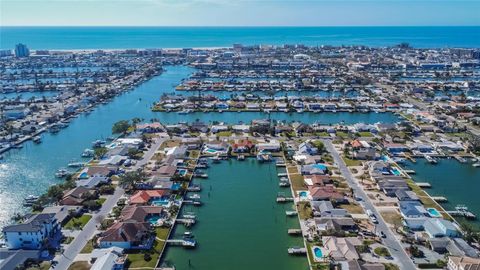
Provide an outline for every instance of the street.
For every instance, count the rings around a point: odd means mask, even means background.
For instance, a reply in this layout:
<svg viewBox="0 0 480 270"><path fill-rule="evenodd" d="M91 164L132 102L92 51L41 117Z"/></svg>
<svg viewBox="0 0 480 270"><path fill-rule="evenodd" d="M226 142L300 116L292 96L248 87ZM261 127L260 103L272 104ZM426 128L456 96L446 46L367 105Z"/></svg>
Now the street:
<svg viewBox="0 0 480 270"><path fill-rule="evenodd" d="M388 226L382 217L371 202L370 199L364 191L362 187L360 187L336 149L335 148L330 140L322 140L326 148L331 154L341 173L345 178L357 197L360 197L364 203L362 205L365 211L368 209L374 213L377 218L378 222L376 226L376 230L385 233L386 238L383 238L383 243L389 249L390 253L402 270L417 269L415 265L405 251L398 240Z"/></svg>

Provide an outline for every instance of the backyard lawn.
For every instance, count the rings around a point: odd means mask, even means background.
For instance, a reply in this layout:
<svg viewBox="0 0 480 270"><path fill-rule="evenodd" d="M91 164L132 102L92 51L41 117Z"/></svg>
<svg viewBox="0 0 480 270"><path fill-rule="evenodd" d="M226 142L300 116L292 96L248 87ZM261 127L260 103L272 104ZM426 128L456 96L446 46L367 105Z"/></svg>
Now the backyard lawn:
<svg viewBox="0 0 480 270"><path fill-rule="evenodd" d="M72 230L81 229L85 226L92 217L93 216L85 214L79 217L75 217L71 219L65 224L64 229Z"/></svg>
<svg viewBox="0 0 480 270"><path fill-rule="evenodd" d="M152 249L144 252L137 252L128 254L129 268L155 268L156 264L165 244L164 240L166 239L169 233L170 228L156 228L156 238L154 245ZM150 256L149 260L144 260L146 259L145 255L147 252Z"/></svg>

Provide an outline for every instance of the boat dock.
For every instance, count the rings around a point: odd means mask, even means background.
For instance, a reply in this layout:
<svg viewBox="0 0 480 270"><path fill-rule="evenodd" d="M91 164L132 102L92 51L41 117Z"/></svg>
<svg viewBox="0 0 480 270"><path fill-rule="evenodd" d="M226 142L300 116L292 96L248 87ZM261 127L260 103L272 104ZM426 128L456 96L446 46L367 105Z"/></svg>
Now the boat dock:
<svg viewBox="0 0 480 270"><path fill-rule="evenodd" d="M446 197L442 196L432 196L431 198L437 202L447 202L448 200Z"/></svg>
<svg viewBox="0 0 480 270"><path fill-rule="evenodd" d="M180 224L183 224L187 226L190 226L196 223L196 220L192 218L182 218L180 219L176 219L176 222Z"/></svg>
<svg viewBox="0 0 480 270"><path fill-rule="evenodd" d="M445 211L452 216L463 217L467 219L476 219L476 215L474 213L470 212L466 206L462 205L458 205L455 207L455 211Z"/></svg>
<svg viewBox="0 0 480 270"><path fill-rule="evenodd" d="M291 211L285 211L286 216L296 216L298 214L297 211L293 211L295 210Z"/></svg>
<svg viewBox="0 0 480 270"><path fill-rule="evenodd" d="M195 247L196 245L196 241L192 240L176 239L169 239L171 240L166 240L165 242L171 245L181 246L186 247Z"/></svg>
<svg viewBox="0 0 480 270"><path fill-rule="evenodd" d="M416 183L417 185L418 186L422 188L431 188L431 184L427 182L418 182Z"/></svg>
<svg viewBox="0 0 480 270"><path fill-rule="evenodd" d="M193 200L187 200L183 201L184 204L188 204L196 206L200 206L203 204L199 201Z"/></svg>
<svg viewBox="0 0 480 270"><path fill-rule="evenodd" d="M307 251L306 248L302 247L290 247L292 248L288 248L288 253L292 255L301 255L306 254Z"/></svg>
<svg viewBox="0 0 480 270"><path fill-rule="evenodd" d="M289 175L286 173L278 173L277 176L280 177L286 177Z"/></svg>
<svg viewBox="0 0 480 270"><path fill-rule="evenodd" d="M291 235L302 235L302 230L300 229L288 229L288 234Z"/></svg>
<svg viewBox="0 0 480 270"><path fill-rule="evenodd" d="M417 173L413 170L406 170L404 169L403 171L408 174L410 175L415 174Z"/></svg>
<svg viewBox="0 0 480 270"><path fill-rule="evenodd" d="M277 197L276 200L276 202L281 203L289 202L293 202L294 200L294 198L292 197Z"/></svg>

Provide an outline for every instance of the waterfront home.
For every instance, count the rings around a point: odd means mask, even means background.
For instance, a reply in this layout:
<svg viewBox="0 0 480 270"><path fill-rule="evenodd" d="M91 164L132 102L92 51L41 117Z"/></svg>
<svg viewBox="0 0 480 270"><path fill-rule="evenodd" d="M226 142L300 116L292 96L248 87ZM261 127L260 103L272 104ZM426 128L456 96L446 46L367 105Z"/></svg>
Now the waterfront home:
<svg viewBox="0 0 480 270"><path fill-rule="evenodd" d="M424 225L428 217L420 217L418 218L403 218L402 222L404 226L413 231L420 231L424 229Z"/></svg>
<svg viewBox="0 0 480 270"><path fill-rule="evenodd" d="M317 216L336 217L344 217L349 215L348 211L342 208L334 208L334 207L330 201L311 201L310 203L313 213L314 216L319 217Z"/></svg>
<svg viewBox="0 0 480 270"><path fill-rule="evenodd" d="M384 148L389 152L393 154L396 154L405 152L409 151L409 148L406 146L402 144L394 143L386 143L385 145L384 143Z"/></svg>
<svg viewBox="0 0 480 270"><path fill-rule="evenodd" d="M255 146L253 142L249 140L239 140L233 144L232 147L232 151L235 153L247 153L251 151L254 147Z"/></svg>
<svg viewBox="0 0 480 270"><path fill-rule="evenodd" d="M77 187L81 187L79 186L85 187L88 189L92 189L100 185L106 184L110 182L110 178L102 176L92 176L92 177L85 179L78 180L75 182Z"/></svg>
<svg viewBox="0 0 480 270"><path fill-rule="evenodd" d="M85 168L80 171L78 178L79 179L87 179L94 176L107 177L109 177L113 175L117 170L117 168L113 166L101 165L97 166L90 166Z"/></svg>
<svg viewBox="0 0 480 270"><path fill-rule="evenodd" d="M226 125L212 125L210 129L212 133L217 133L225 131L228 131L229 129L230 128Z"/></svg>
<svg viewBox="0 0 480 270"><path fill-rule="evenodd" d="M418 196L413 191L409 190L400 189L395 191L395 195L399 201L418 201L420 200Z"/></svg>
<svg viewBox="0 0 480 270"><path fill-rule="evenodd" d="M401 214L403 218L420 218L428 216L428 212L421 203L422 202L416 201L400 201L399 204L399 209Z"/></svg>
<svg viewBox="0 0 480 270"><path fill-rule="evenodd" d="M328 253L328 256L332 258L333 260L338 261L356 260L360 258L359 254L357 252L355 247L363 245L361 240L355 237L346 237L324 236L322 239L323 246Z"/></svg>
<svg viewBox="0 0 480 270"><path fill-rule="evenodd" d="M371 160L376 159L377 155L376 153L376 149L369 143L364 140L355 140L350 143L352 147L352 155L354 159L365 160Z"/></svg>
<svg viewBox="0 0 480 270"><path fill-rule="evenodd" d="M124 269L125 264L126 260L126 256L124 254L123 248L115 247L99 249L94 249L90 255L90 261L91 265L90 270L120 270Z"/></svg>
<svg viewBox="0 0 480 270"><path fill-rule="evenodd" d="M147 123L137 124L136 127L136 131L138 131L142 133L157 133L162 132L164 131L162 125L158 122L155 122L151 123Z"/></svg>
<svg viewBox="0 0 480 270"><path fill-rule="evenodd" d="M178 146L176 146L168 149L166 152L166 156L170 156L175 158L176 159L184 158L186 155L188 150L186 146L182 145Z"/></svg>
<svg viewBox="0 0 480 270"><path fill-rule="evenodd" d="M222 155L227 154L229 147L229 146L227 143L223 142L219 142L217 143L207 143L203 145L202 154L217 155Z"/></svg>
<svg viewBox="0 0 480 270"><path fill-rule="evenodd" d="M447 269L450 270L473 270L480 269L480 258L467 257L465 256L461 257L453 256L449 256L447 265Z"/></svg>
<svg viewBox="0 0 480 270"><path fill-rule="evenodd" d="M144 222L128 221L126 222L119 222L115 223L109 228L104 232L101 233L98 239L98 244L100 248L119 247L125 249L136 249L147 250L151 249L155 237L149 222Z"/></svg>
<svg viewBox="0 0 480 270"><path fill-rule="evenodd" d="M42 213L31 215L23 222L24 223L6 226L2 230L4 239L7 245L10 249L28 249L39 250L45 248L54 248L58 247L61 236L61 230L56 218L55 219L55 214L48 214Z"/></svg>
<svg viewBox="0 0 480 270"><path fill-rule="evenodd" d="M333 201L337 203L345 203L347 200L344 194L341 193L336 191L335 187L331 186L310 186L308 187L309 193L313 201L325 201L323 200Z"/></svg>
<svg viewBox="0 0 480 270"><path fill-rule="evenodd" d="M82 206L75 206L61 205L58 205L54 206L50 206L43 209L42 212L44 214L54 214L54 216L58 223L63 225L64 224L69 221L71 217L74 216L80 215L83 208Z"/></svg>
<svg viewBox="0 0 480 270"><path fill-rule="evenodd" d="M308 186L323 186L328 185L333 183L333 181L330 175L309 175L304 177L304 183Z"/></svg>
<svg viewBox="0 0 480 270"><path fill-rule="evenodd" d="M281 149L281 145L279 141L275 140L271 140L270 142L257 143L256 147L258 152L262 151L275 152L279 152Z"/></svg>
<svg viewBox="0 0 480 270"><path fill-rule="evenodd" d="M243 124L239 124L237 125L233 125L231 128L233 132L240 133L248 133L250 130L250 125Z"/></svg>
<svg viewBox="0 0 480 270"><path fill-rule="evenodd" d="M95 191L82 186L80 186L65 192L63 197L62 198L59 203L62 205L82 205L83 202L86 201L88 196L95 194Z"/></svg>
<svg viewBox="0 0 480 270"><path fill-rule="evenodd" d="M172 178L175 174L177 170L177 167L175 166L169 165L166 165L162 166L157 170L151 173L155 176L163 178L168 178L168 179Z"/></svg>
<svg viewBox="0 0 480 270"><path fill-rule="evenodd" d="M319 232L336 231L344 231L353 232L357 230L357 226L353 219L350 217L333 217L325 216L327 217L322 217L314 218L315 223L316 227Z"/></svg>
<svg viewBox="0 0 480 270"><path fill-rule="evenodd" d="M448 241L448 245L447 243L446 249L451 256L458 256L462 257L464 256L471 257L480 258L480 252L465 241L463 238L459 237L449 238L450 237L445 237L443 238L433 238L429 239L430 243L432 240L441 239L447 239Z"/></svg>
<svg viewBox="0 0 480 270"><path fill-rule="evenodd" d="M181 143L181 145L183 145L187 147L187 150L196 150L200 149L200 148L202 144L201 138L197 137L192 137L194 138L182 138Z"/></svg>
<svg viewBox="0 0 480 270"><path fill-rule="evenodd" d="M121 213L120 218L121 221L129 221L146 222L152 220L152 218L159 220L167 217L169 215L164 211L164 207L160 206L149 206L143 205L133 204L125 206Z"/></svg>
<svg viewBox="0 0 480 270"><path fill-rule="evenodd" d="M129 202L131 204L137 204L144 205L149 204L153 201L168 199L169 194L171 193L167 190L141 190L139 191L138 191L130 197Z"/></svg>
<svg viewBox="0 0 480 270"><path fill-rule="evenodd" d="M399 176L394 176L389 175L385 176L378 176L374 177L375 181L377 181L377 187L380 191L384 192L386 196L392 197L396 196L396 192L399 190L410 190L410 188L403 178Z"/></svg>
<svg viewBox="0 0 480 270"><path fill-rule="evenodd" d="M302 165L301 168L301 174L304 175L324 175L328 173L328 167L324 164L311 164L309 165Z"/></svg>
<svg viewBox="0 0 480 270"><path fill-rule="evenodd" d="M309 142L302 142L298 147L298 152L297 150L296 154L300 154L317 155L318 153L318 149L315 147Z"/></svg>
<svg viewBox="0 0 480 270"><path fill-rule="evenodd" d="M459 235L459 233L455 225L451 222L447 220L440 218L428 218L425 223L424 225L424 229L427 234L432 238L445 237L455 237Z"/></svg>

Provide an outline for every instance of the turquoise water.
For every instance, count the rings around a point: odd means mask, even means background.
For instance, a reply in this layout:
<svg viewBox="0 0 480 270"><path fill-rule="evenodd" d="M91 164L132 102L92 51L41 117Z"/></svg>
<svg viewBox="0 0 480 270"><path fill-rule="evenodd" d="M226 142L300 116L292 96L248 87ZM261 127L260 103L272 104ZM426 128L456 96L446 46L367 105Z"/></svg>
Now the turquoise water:
<svg viewBox="0 0 480 270"><path fill-rule="evenodd" d="M298 218L290 218L285 215L285 210L292 210L292 204L277 204L275 200L280 188L278 184L277 170L274 163L261 163L251 158L244 161L233 159L216 164L212 164L208 171L209 176L208 180L202 180L194 179L194 183L200 183L204 189L200 192L203 204L200 208L189 205L181 209L185 213L194 212L197 218L197 223L187 230L192 232L198 244L195 249L185 249L181 247L167 247L163 262L174 266L179 270L195 269L200 270L243 270L247 269L304 270L308 269L306 257L288 255L287 248L295 246L303 246L301 237L289 236L287 232L289 228L299 228ZM177 239L181 238L185 229L183 225L178 225L171 238Z"/></svg>
<svg viewBox="0 0 480 270"><path fill-rule="evenodd" d="M480 27L465 27L460 27L0 27L0 49L13 49L16 43L26 43L31 49L104 49L127 48L169 48L180 47L184 48L199 47L231 46L235 43L250 44L296 44L300 43L313 46L320 45L352 45L389 46L407 42L416 47L480 47Z"/></svg>
<svg viewBox="0 0 480 270"><path fill-rule="evenodd" d="M427 208L427 210L429 213L431 217L442 217L442 216L438 211L437 209L433 208Z"/></svg>
<svg viewBox="0 0 480 270"><path fill-rule="evenodd" d="M443 196L447 198L448 202L440 204L447 210L454 210L454 207L459 204L464 204L474 213L480 217L480 198L478 195L480 188L480 168L475 168L469 163L461 163L454 159L440 159L438 165L433 165L420 161L416 163L406 162L405 168L415 170L416 174L411 177L418 182L427 182L431 184L432 188L425 189L431 196ZM480 220L471 222L480 228Z"/></svg>
<svg viewBox="0 0 480 270"><path fill-rule="evenodd" d="M314 249L314 253L317 258L322 258L323 256L321 249L319 247L315 247Z"/></svg>
<svg viewBox="0 0 480 270"><path fill-rule="evenodd" d="M191 122L200 119L205 122L218 121L224 121L230 123L249 122L253 119L267 118L267 114L259 113L194 113L186 115L180 115L176 113L158 113L151 112L150 108L153 102L157 101L163 92L173 92L173 85L177 84L184 78L190 75L193 70L187 67L179 66L168 67L166 72L140 85L133 90L117 97L109 104L97 106L89 115L82 115L72 121L68 127L55 135L47 133L42 134L42 143L37 145L32 142L25 143L23 149L13 150L3 154L4 160L0 160L0 228L8 222L15 212L24 212L26 208L22 207L23 199L30 194L39 195L45 192L50 185L61 182L53 176L57 170L73 160L79 160L84 149L91 147L92 142L101 138L106 138L111 135L111 127L113 123L119 120L137 117L142 118L146 121L155 118L166 123L176 123L180 121L187 121ZM293 120L308 122L337 123L341 121L348 123L362 122L373 123L380 121L385 122L393 122L399 120L395 115L387 113L327 113L313 114L307 113L299 114L271 113L271 119L292 121Z"/></svg>

